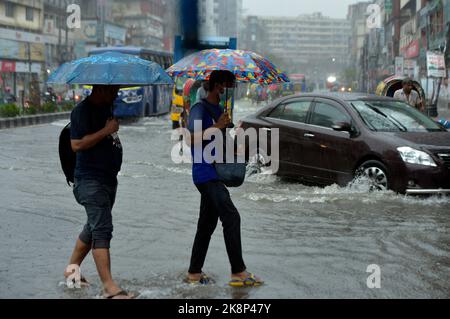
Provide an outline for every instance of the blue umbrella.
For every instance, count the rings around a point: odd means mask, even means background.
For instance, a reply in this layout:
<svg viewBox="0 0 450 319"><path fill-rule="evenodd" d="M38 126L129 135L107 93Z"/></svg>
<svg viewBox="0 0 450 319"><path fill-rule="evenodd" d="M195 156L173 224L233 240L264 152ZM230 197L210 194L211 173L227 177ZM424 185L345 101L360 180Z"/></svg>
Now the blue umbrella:
<svg viewBox="0 0 450 319"><path fill-rule="evenodd" d="M114 52L105 52L105 53L88 57L73 61L64 64L53 73L52 73L47 82L49 84L66 84L73 85L77 84L84 85L119 85L123 87L153 85L162 84L173 84L172 80L162 67L156 63L142 59L131 55Z"/></svg>

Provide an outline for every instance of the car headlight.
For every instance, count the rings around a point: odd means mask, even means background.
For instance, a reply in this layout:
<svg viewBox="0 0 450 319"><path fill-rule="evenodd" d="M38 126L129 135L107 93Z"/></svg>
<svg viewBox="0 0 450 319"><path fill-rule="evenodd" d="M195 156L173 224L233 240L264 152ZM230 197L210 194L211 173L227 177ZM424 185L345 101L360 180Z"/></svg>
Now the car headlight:
<svg viewBox="0 0 450 319"><path fill-rule="evenodd" d="M137 95L139 96L129 96L121 100L124 102L128 104L139 103L143 100L143 96L141 95Z"/></svg>
<svg viewBox="0 0 450 319"><path fill-rule="evenodd" d="M412 164L414 164L433 167L437 167L437 165L430 155L422 151L417 150L410 147L400 147L396 150L398 150L404 162Z"/></svg>

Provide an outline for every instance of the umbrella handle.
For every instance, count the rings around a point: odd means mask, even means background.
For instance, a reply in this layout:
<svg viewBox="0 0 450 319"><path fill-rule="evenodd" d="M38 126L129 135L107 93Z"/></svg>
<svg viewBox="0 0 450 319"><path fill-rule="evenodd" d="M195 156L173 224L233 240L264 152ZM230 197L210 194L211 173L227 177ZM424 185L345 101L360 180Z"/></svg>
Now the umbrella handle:
<svg viewBox="0 0 450 319"><path fill-rule="evenodd" d="M229 128L234 128L233 119L233 109L232 105L230 106L228 106L228 88L225 88L225 112L230 116L231 122Z"/></svg>

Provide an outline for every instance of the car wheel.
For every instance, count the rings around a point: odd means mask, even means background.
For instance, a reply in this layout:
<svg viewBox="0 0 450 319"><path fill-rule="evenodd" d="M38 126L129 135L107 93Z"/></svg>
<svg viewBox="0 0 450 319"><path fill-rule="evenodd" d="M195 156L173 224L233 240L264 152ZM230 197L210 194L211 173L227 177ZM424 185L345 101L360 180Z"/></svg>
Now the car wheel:
<svg viewBox="0 0 450 319"><path fill-rule="evenodd" d="M371 160L364 163L357 169L355 175L355 179L364 178L368 180L370 184L370 191L384 191L388 190L390 186L390 182L387 168L384 164L380 162L375 160Z"/></svg>

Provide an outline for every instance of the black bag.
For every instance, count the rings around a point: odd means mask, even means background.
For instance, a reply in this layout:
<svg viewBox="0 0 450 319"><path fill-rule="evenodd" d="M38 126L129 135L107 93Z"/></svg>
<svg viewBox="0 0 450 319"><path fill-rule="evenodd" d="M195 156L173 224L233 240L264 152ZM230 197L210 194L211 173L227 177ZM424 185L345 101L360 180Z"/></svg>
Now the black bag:
<svg viewBox="0 0 450 319"><path fill-rule="evenodd" d="M214 167L219 178L227 187L240 187L244 183L246 175L246 171L247 163L238 163L236 155L232 163L213 163ZM207 106L204 107L212 118L215 123L219 119L215 117L214 112Z"/></svg>
<svg viewBox="0 0 450 319"><path fill-rule="evenodd" d="M61 165L63 171L66 177L67 183L70 187L74 182L74 176L76 161L76 153L72 150L71 141L71 135L70 131L71 123L69 123L61 132L59 139L59 153Z"/></svg>
<svg viewBox="0 0 450 319"><path fill-rule="evenodd" d="M237 163L236 158L234 163L214 163L215 170L221 181L228 187L240 187L244 183L246 175L246 163Z"/></svg>

